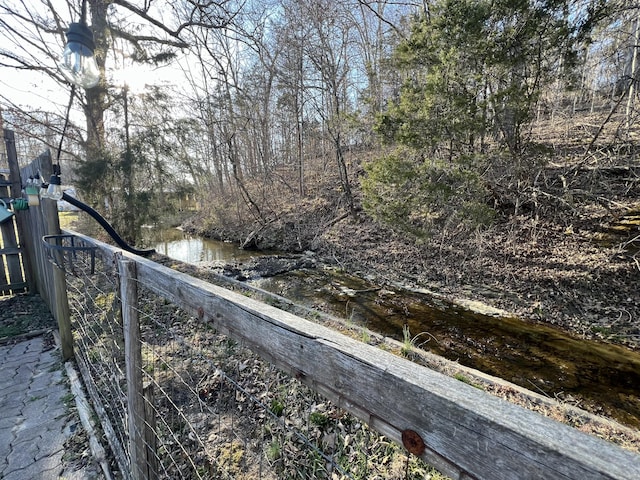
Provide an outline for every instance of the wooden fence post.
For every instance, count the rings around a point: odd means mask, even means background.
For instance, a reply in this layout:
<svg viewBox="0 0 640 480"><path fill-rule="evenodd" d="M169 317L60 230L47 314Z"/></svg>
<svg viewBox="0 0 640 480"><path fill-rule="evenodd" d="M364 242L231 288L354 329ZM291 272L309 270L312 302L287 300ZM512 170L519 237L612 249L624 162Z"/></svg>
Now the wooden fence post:
<svg viewBox="0 0 640 480"><path fill-rule="evenodd" d="M138 297L136 263L127 259L119 258L118 265L120 280L120 290L125 348L125 357L126 369L129 440L129 449L131 462L132 476L134 480L149 480L146 456L145 434L146 430L145 411L145 402L142 372L141 338L138 314Z"/></svg>
<svg viewBox="0 0 640 480"><path fill-rule="evenodd" d="M158 464L157 449L156 420L154 405L153 407L154 392L153 383L144 386L145 410L145 448L148 478L153 479L158 478L159 468Z"/></svg>
<svg viewBox="0 0 640 480"><path fill-rule="evenodd" d="M70 313L67 294L65 272L61 269L57 267L53 267L53 287L54 291L53 308L52 312L57 321L61 344L62 356L64 361L70 360L74 357L73 346L73 337L71 327Z"/></svg>
<svg viewBox="0 0 640 480"><path fill-rule="evenodd" d="M57 321L61 344L63 360L65 361L73 358L73 340L65 274L64 270L60 267L49 264L51 270L52 288L53 292L49 291L50 296L52 292L54 296L49 298L51 312ZM47 227L47 231L51 234L58 235L60 231L57 207L57 202L50 200L45 200L45 205L41 209ZM43 249L42 242L39 238L38 248Z"/></svg>

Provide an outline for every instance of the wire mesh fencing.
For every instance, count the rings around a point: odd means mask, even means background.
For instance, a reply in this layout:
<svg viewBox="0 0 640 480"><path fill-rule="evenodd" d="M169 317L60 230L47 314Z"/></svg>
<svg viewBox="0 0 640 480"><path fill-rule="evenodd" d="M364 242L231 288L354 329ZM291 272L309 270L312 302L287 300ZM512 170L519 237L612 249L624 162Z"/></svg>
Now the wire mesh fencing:
<svg viewBox="0 0 640 480"><path fill-rule="evenodd" d="M65 270L67 289L73 333L75 358L93 404L120 470L126 472L130 463L128 447L126 369L124 347L124 335L118 288L117 269L99 253L93 253L92 257L83 252L75 252L71 257L73 263L62 263L59 255L56 260L55 265Z"/></svg>
<svg viewBox="0 0 640 480"><path fill-rule="evenodd" d="M218 332L209 324L193 316L138 282L136 310L140 335L137 347L141 362L137 367L142 380L142 391L132 393L127 383L128 370L118 270L112 257L104 257L99 251L75 255L73 270L67 270L68 293L73 324L76 358L123 477L181 479L384 479L424 478L436 473L421 460L381 435L298 380L257 355L242 343ZM134 455L136 465L132 465L131 415L128 394L144 397L143 453Z"/></svg>

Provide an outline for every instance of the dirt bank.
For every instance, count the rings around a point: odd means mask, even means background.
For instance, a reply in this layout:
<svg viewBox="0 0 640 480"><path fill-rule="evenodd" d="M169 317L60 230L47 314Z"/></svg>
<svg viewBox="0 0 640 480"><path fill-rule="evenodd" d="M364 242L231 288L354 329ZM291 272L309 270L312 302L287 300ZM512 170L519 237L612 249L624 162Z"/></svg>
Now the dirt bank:
<svg viewBox="0 0 640 480"><path fill-rule="evenodd" d="M525 216L504 218L492 226L467 234L441 232L429 239L421 241L411 240L373 221L363 214L358 217L345 216L322 232L306 238L300 234L300 229L287 229L287 225L296 225L291 221L273 222L261 230L259 246L270 247L278 246L280 250L311 249L326 261L334 263L351 272L365 276L382 285L386 283L401 284L410 288L426 288L455 301L472 302L511 312L522 319L554 325L579 336L624 345L636 349L640 348L640 297L637 288L640 272L637 256L634 251L623 248L638 233L632 228L618 234L613 233L613 223L631 208L621 206L616 212L592 205L589 214L574 214L569 217L552 220L537 220ZM308 221L318 214L311 210L307 212L297 211L298 224ZM243 238L244 232L240 226L231 236L226 228L225 240ZM212 233L199 231L193 224L186 229L197 234Z"/></svg>
<svg viewBox="0 0 640 480"><path fill-rule="evenodd" d="M547 222L519 219L513 219L465 238L458 238L455 243L412 243L391 232L371 223L346 220L323 235L320 247L325 256L334 258L348 270L372 274L383 281L390 281L427 288L453 299L469 299L511 312L524 319L551 324L581 336L622 344L635 348L640 347L640 297L637 290L640 270L632 253L619 247L621 241L602 247L602 233L579 224L563 227Z"/></svg>

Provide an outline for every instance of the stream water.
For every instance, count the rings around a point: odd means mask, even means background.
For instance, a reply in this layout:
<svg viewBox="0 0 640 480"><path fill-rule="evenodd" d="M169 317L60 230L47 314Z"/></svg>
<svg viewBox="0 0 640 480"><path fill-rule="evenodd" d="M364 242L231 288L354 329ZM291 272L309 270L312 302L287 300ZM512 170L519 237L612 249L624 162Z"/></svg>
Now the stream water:
<svg viewBox="0 0 640 480"><path fill-rule="evenodd" d="M418 346L437 354L551 397L573 400L579 406L588 406L631 427L640 428L640 354L621 347L580 339L550 327L521 321L515 318L501 318L473 313L425 295L403 290L380 289L363 279L330 270L311 269L294 271L273 277L249 281L254 285L309 307L320 306L324 310L370 330L399 340L403 340L403 326L407 325ZM259 254L238 249L231 244L191 237L177 230L154 231L155 242L147 241L160 253L187 263L216 262L242 262Z"/></svg>

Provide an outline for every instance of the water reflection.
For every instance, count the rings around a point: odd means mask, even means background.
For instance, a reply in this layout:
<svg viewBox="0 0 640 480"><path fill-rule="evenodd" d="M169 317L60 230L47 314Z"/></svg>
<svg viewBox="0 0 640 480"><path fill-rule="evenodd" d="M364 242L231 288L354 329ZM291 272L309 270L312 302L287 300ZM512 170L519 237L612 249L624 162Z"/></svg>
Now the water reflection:
<svg viewBox="0 0 640 480"><path fill-rule="evenodd" d="M153 245L153 248L159 253L180 261L187 263L195 264L203 262L220 263L234 261L241 261L252 257L251 252L243 251L231 243L205 239L191 236L177 229L150 229L144 233L145 240L145 244Z"/></svg>

